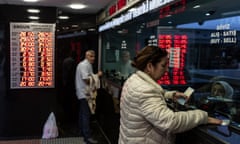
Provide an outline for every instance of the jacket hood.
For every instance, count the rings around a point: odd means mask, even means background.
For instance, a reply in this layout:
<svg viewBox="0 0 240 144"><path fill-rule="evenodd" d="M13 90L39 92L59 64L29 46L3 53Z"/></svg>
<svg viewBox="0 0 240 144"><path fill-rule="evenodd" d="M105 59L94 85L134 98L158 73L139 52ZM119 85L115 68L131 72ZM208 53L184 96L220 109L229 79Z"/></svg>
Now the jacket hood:
<svg viewBox="0 0 240 144"><path fill-rule="evenodd" d="M223 81L217 81L212 84L214 85L215 84L219 84L223 86L225 91L225 93L224 97L228 98L232 98L234 91L232 87L233 86L230 86L227 82Z"/></svg>

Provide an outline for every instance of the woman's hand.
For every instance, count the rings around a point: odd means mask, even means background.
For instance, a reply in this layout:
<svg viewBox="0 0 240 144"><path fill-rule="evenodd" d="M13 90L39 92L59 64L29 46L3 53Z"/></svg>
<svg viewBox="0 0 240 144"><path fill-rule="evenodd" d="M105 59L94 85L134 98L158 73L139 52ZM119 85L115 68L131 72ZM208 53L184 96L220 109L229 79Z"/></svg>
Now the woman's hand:
<svg viewBox="0 0 240 144"><path fill-rule="evenodd" d="M222 122L222 120L211 117L208 117L208 123L211 124L219 124L219 126Z"/></svg>
<svg viewBox="0 0 240 144"><path fill-rule="evenodd" d="M185 93L179 92L177 92L173 94L173 99L176 103L177 99L182 98L184 98L186 101L187 102L189 98L189 97L184 94Z"/></svg>

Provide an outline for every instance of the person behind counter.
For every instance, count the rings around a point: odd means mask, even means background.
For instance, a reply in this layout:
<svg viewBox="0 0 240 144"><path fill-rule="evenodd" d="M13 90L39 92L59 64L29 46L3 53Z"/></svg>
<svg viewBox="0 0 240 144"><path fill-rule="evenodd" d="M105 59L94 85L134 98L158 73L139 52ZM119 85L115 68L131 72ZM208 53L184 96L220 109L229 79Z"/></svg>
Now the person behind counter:
<svg viewBox="0 0 240 144"><path fill-rule="evenodd" d="M187 98L182 92L172 91L167 91L162 88L156 81L161 78L168 69L168 54L166 51L155 46L147 46L140 51L136 56L133 62L133 66L138 69L136 73L133 74L128 78L124 84L121 95L120 108L120 130L118 144L134 144L132 143L140 144L175 144L175 134L186 131L195 127L201 124L221 124L222 121L208 116L207 112L200 110L194 110L184 111L175 112L168 107L165 98L171 98L175 100L180 97Z"/></svg>
<svg viewBox="0 0 240 144"><path fill-rule="evenodd" d="M227 82L223 81L216 81L212 84L211 91L211 96L217 96L227 98L232 98L234 91L233 89Z"/></svg>
<svg viewBox="0 0 240 144"><path fill-rule="evenodd" d="M233 100L234 89L232 87L228 82L220 80L217 80L215 81L209 85L204 86L200 88L199 93L200 94L197 94L193 97L198 97L200 98L196 98L196 100L198 107L205 110L210 112L213 111L219 111L233 115L235 115L237 112L236 106L234 105ZM206 93L201 96L201 92ZM207 91L209 92L206 92Z"/></svg>
<svg viewBox="0 0 240 144"><path fill-rule="evenodd" d="M125 79L131 74L135 71L131 64L132 62L132 60L130 58L130 52L125 50L126 51L123 51L121 55L120 68L119 67L120 75Z"/></svg>

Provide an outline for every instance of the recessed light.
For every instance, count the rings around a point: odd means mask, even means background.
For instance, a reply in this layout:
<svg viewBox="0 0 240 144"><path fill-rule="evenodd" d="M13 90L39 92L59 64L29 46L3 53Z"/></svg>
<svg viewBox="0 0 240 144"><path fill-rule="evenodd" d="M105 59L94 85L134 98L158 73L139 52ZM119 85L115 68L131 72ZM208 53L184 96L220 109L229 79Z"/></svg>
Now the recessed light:
<svg viewBox="0 0 240 144"><path fill-rule="evenodd" d="M210 11L209 11L204 15L208 16L212 15L216 12L212 10Z"/></svg>
<svg viewBox="0 0 240 144"><path fill-rule="evenodd" d="M39 13L41 11L38 9L28 9L27 11L30 13Z"/></svg>
<svg viewBox="0 0 240 144"><path fill-rule="evenodd" d="M69 6L73 9L82 9L86 7L86 5L80 4L72 4Z"/></svg>
<svg viewBox="0 0 240 144"><path fill-rule="evenodd" d="M34 20L38 20L40 18L37 16L30 16L27 18Z"/></svg>
<svg viewBox="0 0 240 144"><path fill-rule="evenodd" d="M37 2L39 0L22 0L25 2Z"/></svg>
<svg viewBox="0 0 240 144"><path fill-rule="evenodd" d="M95 29L93 28L89 28L88 31L95 31Z"/></svg>
<svg viewBox="0 0 240 144"><path fill-rule="evenodd" d="M72 25L73 28L77 28L79 26L75 24L76 25Z"/></svg>
<svg viewBox="0 0 240 144"><path fill-rule="evenodd" d="M209 16L210 16L210 13L207 13L204 15Z"/></svg>
<svg viewBox="0 0 240 144"><path fill-rule="evenodd" d="M192 8L199 8L200 6L201 5L196 5Z"/></svg>
<svg viewBox="0 0 240 144"><path fill-rule="evenodd" d="M62 27L63 30L68 30L70 28L67 26Z"/></svg>
<svg viewBox="0 0 240 144"><path fill-rule="evenodd" d="M62 19L69 19L69 16L60 16L57 18Z"/></svg>

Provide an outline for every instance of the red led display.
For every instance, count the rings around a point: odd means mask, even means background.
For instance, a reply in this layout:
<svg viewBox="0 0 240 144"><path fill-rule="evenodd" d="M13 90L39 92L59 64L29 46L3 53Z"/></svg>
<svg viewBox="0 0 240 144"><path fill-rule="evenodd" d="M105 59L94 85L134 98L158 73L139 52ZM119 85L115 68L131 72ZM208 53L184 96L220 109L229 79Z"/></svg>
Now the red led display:
<svg viewBox="0 0 240 144"><path fill-rule="evenodd" d="M38 45L39 43L38 50L38 54L40 57L39 66L40 72L38 78L38 83L37 85L41 87L42 86L52 86L53 82L52 81L53 73L52 69L53 63L53 58L52 60L53 55L52 38L52 33L48 32L38 32Z"/></svg>
<svg viewBox="0 0 240 144"><path fill-rule="evenodd" d="M110 16L117 12L117 10L119 10L123 8L125 5L126 7L126 0L118 0L116 4L113 5L108 9L109 15Z"/></svg>
<svg viewBox="0 0 240 144"><path fill-rule="evenodd" d="M118 0L117 3L117 9L119 10L123 8L126 4L126 0Z"/></svg>
<svg viewBox="0 0 240 144"><path fill-rule="evenodd" d="M159 84L170 85L170 84L177 85L184 85L187 83L186 80L184 71L185 65L185 59L187 50L188 40L188 36L186 35L177 35L165 34L162 34L158 35L158 46L161 48L166 49L169 53L169 66L171 69L171 71L166 73L165 74L158 82Z"/></svg>
<svg viewBox="0 0 240 144"><path fill-rule="evenodd" d="M15 88L48 88L54 87L54 78L53 80L54 74L54 32L55 24L43 24L21 23L11 23L11 49L10 53L11 61L11 78L10 87L14 89Z"/></svg>
<svg viewBox="0 0 240 144"><path fill-rule="evenodd" d="M176 14L182 12L186 9L186 0L179 0L181 1L177 1L176 3L169 5L166 6L160 9L160 14L159 18L163 18L168 16L171 15Z"/></svg>
<svg viewBox="0 0 240 144"><path fill-rule="evenodd" d="M109 9L109 16L110 16L116 12L116 5L112 5Z"/></svg>
<svg viewBox="0 0 240 144"><path fill-rule="evenodd" d="M31 87L35 86L35 52L34 33L32 32L20 32L19 42L20 46L20 57L21 63L20 68L24 70L20 72L21 77L20 82L20 87L24 87L27 86Z"/></svg>

